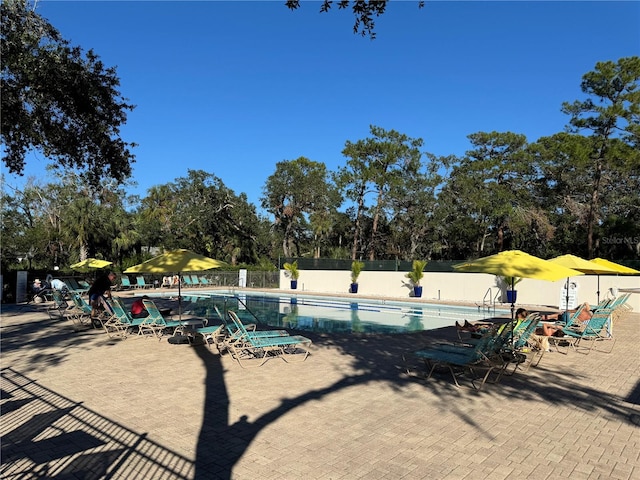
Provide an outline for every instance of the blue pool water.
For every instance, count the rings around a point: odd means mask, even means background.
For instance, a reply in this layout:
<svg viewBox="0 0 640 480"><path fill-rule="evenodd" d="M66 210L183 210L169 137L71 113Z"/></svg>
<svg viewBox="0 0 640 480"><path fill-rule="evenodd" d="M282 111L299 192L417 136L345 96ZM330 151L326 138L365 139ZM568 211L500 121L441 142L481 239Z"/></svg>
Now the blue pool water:
<svg viewBox="0 0 640 480"><path fill-rule="evenodd" d="M259 323L263 326L287 328L322 333L399 333L428 330L451 326L457 321L462 323L465 319L471 321L508 313L507 309L488 312L477 307L455 306L439 304L388 301L383 299L356 299L349 297L329 297L305 295L284 295L280 293L262 293L242 291L227 292L217 291L203 291L183 296L183 312L219 321L215 307L223 313L228 309L236 311L244 322Z"/></svg>

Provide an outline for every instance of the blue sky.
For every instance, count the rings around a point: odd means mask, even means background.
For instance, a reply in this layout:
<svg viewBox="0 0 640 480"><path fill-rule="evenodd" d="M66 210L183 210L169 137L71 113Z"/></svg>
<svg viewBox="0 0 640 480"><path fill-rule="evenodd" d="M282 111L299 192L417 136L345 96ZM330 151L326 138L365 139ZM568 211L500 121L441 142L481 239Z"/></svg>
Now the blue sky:
<svg viewBox="0 0 640 480"><path fill-rule="evenodd" d="M335 10L320 15L318 2L302 2L302 9L290 12L281 1L209 1L189 2L65 1L38 0L38 9L72 44L94 50L108 66L116 66L122 94L137 106L122 129L123 140L137 143L134 179L138 185L128 191L144 196L148 188L186 176L188 169L201 169L214 174L237 193L244 192L258 208L263 186L278 161L307 157L334 170L346 162L341 153L345 143L368 137L370 124L425 139L423 150L438 155L462 155L470 148L467 135L482 131L510 131L526 135L529 141L564 130L569 118L560 112L561 103L582 98L580 83L582 75L594 69L596 62L640 54L640 2L496 2L428 1L422 10L415 1L391 1L386 13L376 20L376 40L352 34L352 12ZM25 174L42 176L46 158L30 157ZM25 179L6 174L7 184L20 186Z"/></svg>

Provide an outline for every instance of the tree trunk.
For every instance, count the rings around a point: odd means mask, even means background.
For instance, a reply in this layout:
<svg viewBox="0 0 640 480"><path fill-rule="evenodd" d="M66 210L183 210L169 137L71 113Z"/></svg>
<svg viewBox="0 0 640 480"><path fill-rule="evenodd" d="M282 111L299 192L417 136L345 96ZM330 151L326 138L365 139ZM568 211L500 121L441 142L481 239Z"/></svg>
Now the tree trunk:
<svg viewBox="0 0 640 480"><path fill-rule="evenodd" d="M594 254L594 232L597 219L597 215L599 199L599 192L602 173L602 162L601 160L604 152L601 152L595 166L594 184L587 220L587 250L588 258L593 258Z"/></svg>
<svg viewBox="0 0 640 480"><path fill-rule="evenodd" d="M363 201L363 196L360 196L358 200L358 204L356 216L354 236L353 244L352 249L352 260L357 260L357 254L360 234L361 226L361 214L363 207L364 199Z"/></svg>

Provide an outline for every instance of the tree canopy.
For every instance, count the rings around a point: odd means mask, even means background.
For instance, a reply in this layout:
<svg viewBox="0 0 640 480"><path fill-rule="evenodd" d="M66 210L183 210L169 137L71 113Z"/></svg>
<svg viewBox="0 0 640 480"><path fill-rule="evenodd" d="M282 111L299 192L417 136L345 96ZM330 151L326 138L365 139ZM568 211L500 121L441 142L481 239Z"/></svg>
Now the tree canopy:
<svg viewBox="0 0 640 480"><path fill-rule="evenodd" d="M364 36L368 36L372 39L376 38L375 25L375 18L385 13L389 0L338 0L336 3L339 10L351 8L355 18L355 22L353 28L354 33ZM332 0L322 0L320 8L320 12L325 13L330 11L334 3ZM287 0L285 5L293 11L301 7L300 0ZM418 8L424 7L424 1L417 1Z"/></svg>
<svg viewBox="0 0 640 480"><path fill-rule="evenodd" d="M562 106L568 118L566 130L529 142L524 135L513 132L476 132L468 135L472 147L462 156L437 157L423 149L423 139L371 124L368 138L345 140L342 164L331 172L324 162L303 157L278 162L264 184L261 206L270 218L259 215L244 193L236 194L214 173L190 169L187 176L150 188L144 198L128 197L125 185L113 181L90 187L81 171L63 164L49 167L58 173L58 180L45 185L32 180L22 189L2 194L2 269L16 267L17 258L28 258L30 267L67 265L91 255L110 259L121 269L145 259L153 249L187 248L235 265L275 265L277 257L319 257L382 260L456 260L487 255L508 249L521 249L545 259L570 252L587 258L638 259L640 252L640 211L637 200L640 189L640 151L638 144L640 101L640 57L600 63L582 78L583 99Z"/></svg>
<svg viewBox="0 0 640 480"><path fill-rule="evenodd" d="M4 150L2 158L10 173L22 174L28 152L35 150L40 151L51 161L53 166L83 171L89 184L97 187L102 179L110 177L121 183L130 176L134 156L131 151L135 144L124 142L120 137L120 127L126 122L127 112L134 108L118 91L120 83L114 67L106 67L92 49L84 54L80 47L72 47L49 22L34 12L27 0L5 0L0 6L2 22L0 53L2 57L1 82L1 136Z"/></svg>

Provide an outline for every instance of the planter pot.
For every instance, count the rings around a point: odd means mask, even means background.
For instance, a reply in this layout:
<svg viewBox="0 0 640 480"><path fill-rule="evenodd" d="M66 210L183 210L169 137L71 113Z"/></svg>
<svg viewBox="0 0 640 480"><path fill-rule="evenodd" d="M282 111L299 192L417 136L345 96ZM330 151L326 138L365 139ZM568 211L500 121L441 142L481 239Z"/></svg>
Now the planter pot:
<svg viewBox="0 0 640 480"><path fill-rule="evenodd" d="M358 283L351 283L350 288L350 293L358 293Z"/></svg>
<svg viewBox="0 0 640 480"><path fill-rule="evenodd" d="M296 280L291 280L290 285L293 290L297 289L297 287L298 281Z"/></svg>
<svg viewBox="0 0 640 480"><path fill-rule="evenodd" d="M507 303L515 304L517 299L517 291L513 290L507 290L506 293L507 299Z"/></svg>
<svg viewBox="0 0 640 480"><path fill-rule="evenodd" d="M414 294L413 296L418 298L422 297L423 286L414 286L413 290Z"/></svg>

